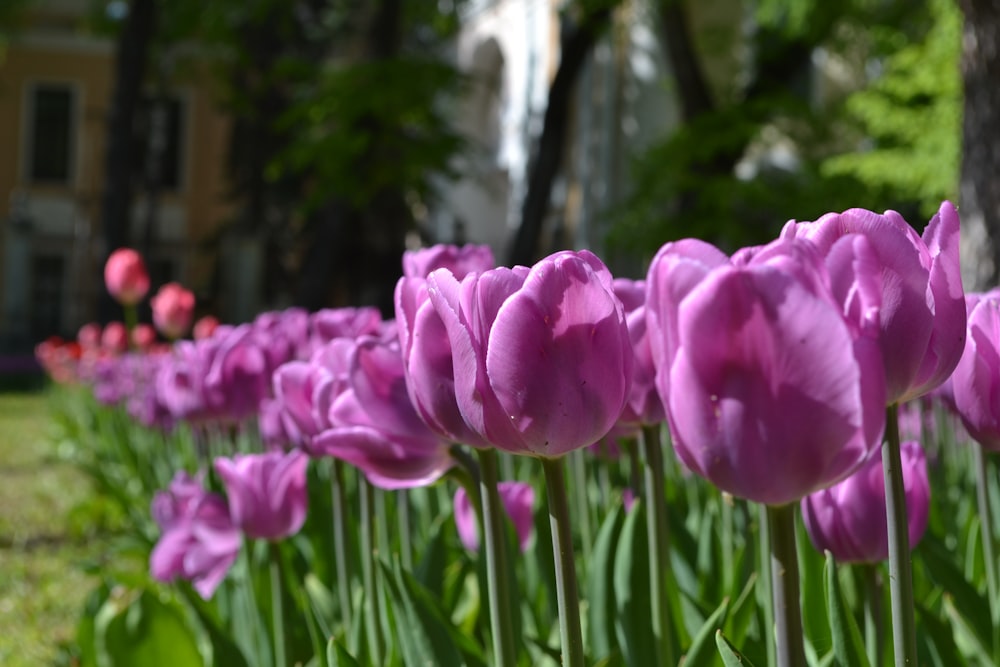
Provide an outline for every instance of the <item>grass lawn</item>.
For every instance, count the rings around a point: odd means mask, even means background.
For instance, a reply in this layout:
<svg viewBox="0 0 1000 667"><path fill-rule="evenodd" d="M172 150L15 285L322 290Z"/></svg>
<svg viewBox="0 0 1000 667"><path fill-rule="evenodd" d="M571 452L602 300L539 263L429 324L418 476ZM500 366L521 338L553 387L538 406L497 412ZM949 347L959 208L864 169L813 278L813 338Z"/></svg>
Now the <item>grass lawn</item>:
<svg viewBox="0 0 1000 667"><path fill-rule="evenodd" d="M0 393L0 629L0 665L7 667L48 665L55 658L59 642L72 638L85 599L97 580L85 572L84 563L94 563L101 555L105 543L87 536L86 523L77 510L90 498L91 490L86 475L59 459L49 420L49 397L43 392L31 393Z"/></svg>

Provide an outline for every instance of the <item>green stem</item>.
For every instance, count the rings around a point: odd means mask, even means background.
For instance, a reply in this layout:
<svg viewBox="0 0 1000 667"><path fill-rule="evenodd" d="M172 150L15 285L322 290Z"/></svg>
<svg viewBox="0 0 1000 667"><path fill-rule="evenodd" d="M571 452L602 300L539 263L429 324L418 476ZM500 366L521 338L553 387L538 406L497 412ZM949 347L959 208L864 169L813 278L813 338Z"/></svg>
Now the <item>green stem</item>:
<svg viewBox="0 0 1000 667"><path fill-rule="evenodd" d="M771 548L771 580L777 659L777 667L806 667L800 603L800 588L795 529L795 503L779 506L767 506L767 516Z"/></svg>
<svg viewBox="0 0 1000 667"><path fill-rule="evenodd" d="M345 636L351 636L352 617L351 584L348 559L346 514L345 509L345 497L343 475L343 464L340 460L332 459L331 476L331 489L333 536L337 575L338 581L337 586L341 610L341 618Z"/></svg>
<svg viewBox="0 0 1000 667"><path fill-rule="evenodd" d="M562 663L564 667L583 667L584 659L579 602L568 502L562 460L541 458L546 484L553 546L562 651Z"/></svg>
<svg viewBox="0 0 1000 667"><path fill-rule="evenodd" d="M879 580L878 565L869 563L858 566L862 574L863 581L865 639L869 662L872 667L879 667L882 663L883 646L882 597L882 590Z"/></svg>
<svg viewBox="0 0 1000 667"><path fill-rule="evenodd" d="M397 493L397 513L400 526L400 549L402 553L402 564L405 570L412 571L412 542L408 492L400 489Z"/></svg>
<svg viewBox="0 0 1000 667"><path fill-rule="evenodd" d="M640 442L645 460L644 475L644 487L647 510L646 514L647 522L652 618L653 632L659 654L658 665L675 665L677 661L669 625L669 606L667 592L671 576L669 549L669 532L665 493L663 453L659 426L644 426L640 435Z"/></svg>
<svg viewBox="0 0 1000 667"><path fill-rule="evenodd" d="M135 350L135 344L133 338L133 333L137 325L138 321L137 307L134 305L123 305L123 317L127 335L128 350Z"/></svg>
<svg viewBox="0 0 1000 667"><path fill-rule="evenodd" d="M766 505L759 504L758 529L758 568L762 589L765 593L772 590L771 580L770 555L771 551L768 509ZM774 626L774 608L773 601L760 602L764 612L766 635L772 635ZM765 641L767 658L766 665L776 665L776 650L774 642L770 640Z"/></svg>
<svg viewBox="0 0 1000 667"><path fill-rule="evenodd" d="M973 451L977 488L977 497L981 531L982 546L987 583L987 593L993 630L993 656L998 658L998 639L997 635L998 617L997 596L997 582L995 554L995 539L989 494L987 460L982 447L977 443L973 443L971 447Z"/></svg>
<svg viewBox="0 0 1000 667"><path fill-rule="evenodd" d="M269 542L271 599L272 617L272 628L274 639L274 647L275 667L288 667L284 626L283 603L282 572L280 545L275 542Z"/></svg>
<svg viewBox="0 0 1000 667"><path fill-rule="evenodd" d="M580 527L580 532L583 560L584 564L589 563L590 552L593 541L593 535L588 498L586 468L582 450L578 450L568 454L573 480L572 486L574 499L576 506L576 519Z"/></svg>
<svg viewBox="0 0 1000 667"><path fill-rule="evenodd" d="M889 548L890 592L895 666L900 667L917 665L916 638L907 514L902 474L898 422L898 406L894 404L887 408L886 421L886 438L882 448L882 457L886 495L886 507Z"/></svg>
<svg viewBox="0 0 1000 667"><path fill-rule="evenodd" d="M376 579L376 518L374 514L375 492L371 484L359 477L358 483L361 488L361 541L363 573L365 596L366 628L369 647L369 656L372 664L378 665L382 664L382 644L379 602L380 596Z"/></svg>
<svg viewBox="0 0 1000 667"><path fill-rule="evenodd" d="M497 489L498 457L496 450L488 448L478 450L481 477L480 482L480 494L482 505L483 542L486 553L490 617L495 663L498 667L509 667L516 664L516 653L510 602L513 582L508 581L507 574L506 533L503 514Z"/></svg>

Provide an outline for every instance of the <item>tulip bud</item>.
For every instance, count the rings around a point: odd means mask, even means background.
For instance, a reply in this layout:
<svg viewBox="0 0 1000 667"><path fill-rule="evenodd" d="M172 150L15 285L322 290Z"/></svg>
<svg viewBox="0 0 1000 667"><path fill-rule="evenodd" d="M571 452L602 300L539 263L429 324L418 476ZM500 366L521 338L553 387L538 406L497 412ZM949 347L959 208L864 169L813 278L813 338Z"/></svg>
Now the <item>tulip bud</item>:
<svg viewBox="0 0 1000 667"><path fill-rule="evenodd" d="M191 325L195 303L194 294L177 283L166 283L151 300L154 323L158 330L169 339L179 338L186 334Z"/></svg>
<svg viewBox="0 0 1000 667"><path fill-rule="evenodd" d="M112 297L122 305L129 306L137 304L144 298L150 287L150 280L144 263L139 253L134 250L126 248L121 248L112 253L105 266L105 284Z"/></svg>
<svg viewBox="0 0 1000 667"><path fill-rule="evenodd" d="M533 510L535 499L534 489L527 483L507 481L498 483L497 489L503 508L515 527L522 553L527 550L533 531ZM459 488L454 495L454 516L459 537L466 549L475 552L479 550L479 539L478 522L467 494L463 488Z"/></svg>
<svg viewBox="0 0 1000 667"><path fill-rule="evenodd" d="M276 541L295 534L300 530L305 520L308 500L306 492L306 471L309 459L301 450L287 453L273 452L262 454L237 455L232 459L220 457L215 459L214 467L225 486L233 523L251 538Z"/></svg>
<svg viewBox="0 0 1000 667"><path fill-rule="evenodd" d="M832 487L813 493L802 500L801 507L804 523L814 545L819 551L829 550L838 561L876 563L887 559L889 546L885 502L884 474L881 457L876 454L854 474ZM930 489L924 452L916 441L906 441L901 444L901 460L908 526L909 542L911 549L919 542L926 528L929 514Z"/></svg>

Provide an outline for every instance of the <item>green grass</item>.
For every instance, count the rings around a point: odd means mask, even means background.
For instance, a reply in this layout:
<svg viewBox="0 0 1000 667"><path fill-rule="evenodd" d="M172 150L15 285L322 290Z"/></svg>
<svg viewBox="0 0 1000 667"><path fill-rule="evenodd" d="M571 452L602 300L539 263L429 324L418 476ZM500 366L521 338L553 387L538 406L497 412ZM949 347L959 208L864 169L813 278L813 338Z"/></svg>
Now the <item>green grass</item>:
<svg viewBox="0 0 1000 667"><path fill-rule="evenodd" d="M60 642L72 639L85 599L98 580L85 572L83 565L100 558L105 541L89 536L83 509L91 499L92 491L87 477L68 463L60 460L51 425L49 398L45 392L32 393L0 393L0 629L0 664L9 667L45 665L55 660Z"/></svg>

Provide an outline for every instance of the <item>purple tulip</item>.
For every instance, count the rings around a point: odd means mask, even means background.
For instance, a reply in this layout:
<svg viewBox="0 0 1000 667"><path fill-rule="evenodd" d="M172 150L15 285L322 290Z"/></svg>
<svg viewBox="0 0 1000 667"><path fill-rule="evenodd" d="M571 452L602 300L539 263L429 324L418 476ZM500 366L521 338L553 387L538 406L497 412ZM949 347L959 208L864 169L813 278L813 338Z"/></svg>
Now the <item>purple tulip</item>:
<svg viewBox="0 0 1000 667"><path fill-rule="evenodd" d="M276 541L297 533L303 525L307 512L306 471L309 459L303 452L295 450L287 453L275 452L260 454L237 455L231 459L220 457L215 459L214 467L226 488L232 518L235 525L251 538Z"/></svg>
<svg viewBox="0 0 1000 667"><path fill-rule="evenodd" d="M440 244L427 248L404 252L402 261L404 278L425 278L433 271L440 268L446 268L460 278L469 273L486 271L495 267L495 260L490 246L469 244L462 246Z"/></svg>
<svg viewBox="0 0 1000 667"><path fill-rule="evenodd" d="M968 433L985 448L992 451L1000 451L1000 294L992 292L977 297L968 319L968 335L964 352L951 378L951 383L955 407Z"/></svg>
<svg viewBox="0 0 1000 667"><path fill-rule="evenodd" d="M426 326L436 338L442 325L447 333L453 363L454 399L447 381L438 386L429 405L453 399L466 426L482 440L509 452L554 458L597 441L613 427L622 412L631 387L633 354L621 302L614 294L611 275L602 262L589 251L563 251L547 257L532 267L501 268L466 276L461 282L446 269L435 270L428 278L428 295L435 314L417 322L413 338L422 340ZM415 392L434 385L444 366L426 368L410 357L410 378L426 373L431 380L415 383Z"/></svg>
<svg viewBox="0 0 1000 667"><path fill-rule="evenodd" d="M624 424L657 424L665 419L663 405L656 388L655 379L656 370L653 360L648 333L645 302L646 293L644 281L635 281L627 279L616 279L613 284L615 292L622 302L635 359L632 385L626 409L619 420Z"/></svg>
<svg viewBox="0 0 1000 667"><path fill-rule="evenodd" d="M382 322L381 315L378 309L373 307L362 307L360 308L347 308L325 309L313 313L310 317L310 326L312 333L312 350L317 349L327 342L336 338L356 338L360 336L376 334L379 330Z"/></svg>
<svg viewBox="0 0 1000 667"><path fill-rule="evenodd" d="M513 523L518 536L521 553L526 552L533 533L533 511L535 499L534 489L528 484L520 482L506 481L498 483L497 490L503 507ZM478 521L469 499L464 489L460 487L456 492L454 498L454 514L458 535L464 547L470 551L476 552L479 548L479 540Z"/></svg>
<svg viewBox="0 0 1000 667"><path fill-rule="evenodd" d="M890 404L901 403L929 392L947 379L957 364L964 348L966 309L959 262L959 217L953 205L945 201L928 224L921 238L896 211L887 211L882 215L863 209L851 209L840 214L830 213L814 222L800 223L790 222L782 232L782 238L807 238L818 246L822 254L828 257L837 240L845 235L860 234L867 238L874 250L881 269L882 305L880 312L880 338L887 385L887 399ZM831 264L830 273L836 283L839 268Z"/></svg>
<svg viewBox="0 0 1000 667"><path fill-rule="evenodd" d="M258 413L262 401L267 398L272 370L267 352L260 344L260 334L254 332L250 325L241 325L223 332L221 336L197 342L202 345L210 341L211 360L202 382L208 407L216 418L239 421Z"/></svg>
<svg viewBox="0 0 1000 667"><path fill-rule="evenodd" d="M402 360L397 341L387 342L368 336L355 342L344 339L334 340L326 355L331 367L327 397L314 397L315 404L329 403L327 415L330 426L312 437L306 449L314 455L328 455L347 461L361 470L373 485L388 490L425 486L439 479L453 464L448 443L429 429L416 413L407 392Z"/></svg>
<svg viewBox="0 0 1000 667"><path fill-rule="evenodd" d="M489 444L466 425L458 409L454 395L454 375L450 345L444 325L429 301L426 276L436 269L449 269L458 281L469 274L490 270L495 266L492 253L487 246L449 246L439 245L428 249L404 253L403 261L404 275L397 283L394 295L396 322L410 397L419 415L435 432L455 442L485 447Z"/></svg>
<svg viewBox="0 0 1000 667"><path fill-rule="evenodd" d="M158 492L153 499L152 516L163 532L150 556L150 572L156 580L167 582L179 577L191 581L194 587L205 600L210 599L237 557L241 544L240 532L234 525L222 496L205 491L200 480L193 479L186 472L180 472L175 477L167 491Z"/></svg>
<svg viewBox="0 0 1000 667"><path fill-rule="evenodd" d="M830 488L818 491L802 499L801 508L805 526L815 547L820 551L829 550L838 561L876 563L887 559L889 546L885 506L884 476L881 457L876 455L851 476ZM922 537L928 522L930 492L925 455L919 444L913 440L901 443L901 458L910 548L914 547Z"/></svg>
<svg viewBox="0 0 1000 667"><path fill-rule="evenodd" d="M774 505L787 504L847 477L879 446L884 423L885 385L877 339L872 334L871 319L877 316L878 282L872 262L866 260L865 243L846 238L837 252L855 256L855 299L867 307L844 304L834 296L826 269L814 246L804 241L781 241L737 253L731 262L716 264L719 256L699 243L682 242L663 246L649 269L647 305L651 331L660 332L651 341L658 359L657 384L665 405L676 451L684 464L734 496Z"/></svg>

